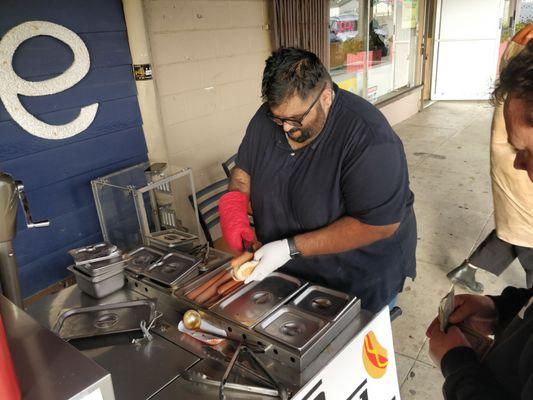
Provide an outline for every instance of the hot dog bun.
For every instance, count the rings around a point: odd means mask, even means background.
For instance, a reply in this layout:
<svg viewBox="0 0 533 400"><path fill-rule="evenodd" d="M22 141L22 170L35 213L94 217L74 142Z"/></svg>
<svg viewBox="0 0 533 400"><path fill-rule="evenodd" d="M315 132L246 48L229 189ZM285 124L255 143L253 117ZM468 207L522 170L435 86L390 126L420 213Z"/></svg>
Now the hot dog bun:
<svg viewBox="0 0 533 400"><path fill-rule="evenodd" d="M253 261L248 261L244 263L237 268L233 270L233 279L237 280L238 281L243 281L247 279L252 273L255 268L258 265L259 261L255 261L251 260Z"/></svg>
<svg viewBox="0 0 533 400"><path fill-rule="evenodd" d="M244 252L240 255L232 259L230 262L231 267L235 270L239 267L244 263L252 260L254 254L250 252Z"/></svg>

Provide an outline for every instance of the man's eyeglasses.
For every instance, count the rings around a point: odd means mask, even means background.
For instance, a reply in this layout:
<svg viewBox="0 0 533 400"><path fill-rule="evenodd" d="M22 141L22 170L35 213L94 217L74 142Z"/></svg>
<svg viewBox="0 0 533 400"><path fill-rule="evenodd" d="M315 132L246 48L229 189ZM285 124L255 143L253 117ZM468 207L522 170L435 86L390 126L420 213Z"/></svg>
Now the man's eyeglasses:
<svg viewBox="0 0 533 400"><path fill-rule="evenodd" d="M276 116L269 110L267 111L267 115L275 124L282 126L285 122L289 125L300 129L303 125L302 124L303 121L318 101L321 95L326 88L328 82L326 82L318 95L305 112L298 118L281 118Z"/></svg>

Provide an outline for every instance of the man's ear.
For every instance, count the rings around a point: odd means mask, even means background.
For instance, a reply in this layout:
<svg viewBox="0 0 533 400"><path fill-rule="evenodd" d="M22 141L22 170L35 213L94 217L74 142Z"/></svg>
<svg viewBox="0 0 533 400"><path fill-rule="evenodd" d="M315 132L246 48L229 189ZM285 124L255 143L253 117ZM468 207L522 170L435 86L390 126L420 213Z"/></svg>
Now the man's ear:
<svg viewBox="0 0 533 400"><path fill-rule="evenodd" d="M333 101L333 89L331 88L326 88L328 89L324 90L321 96L321 105L325 108L327 109L328 108L332 105Z"/></svg>

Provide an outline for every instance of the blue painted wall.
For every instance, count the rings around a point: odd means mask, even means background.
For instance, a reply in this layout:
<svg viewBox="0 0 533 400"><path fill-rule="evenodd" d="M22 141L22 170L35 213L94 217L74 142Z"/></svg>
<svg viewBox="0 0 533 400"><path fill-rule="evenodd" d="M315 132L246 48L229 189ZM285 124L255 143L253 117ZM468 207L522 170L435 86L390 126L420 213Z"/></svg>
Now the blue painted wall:
<svg viewBox="0 0 533 400"><path fill-rule="evenodd" d="M91 66L89 73L74 87L54 95L38 97L19 96L26 109L40 119L51 124L62 124L75 119L81 107L98 101L99 107L95 120L87 130L71 138L62 140L48 140L39 138L28 133L15 123L0 102L0 170L6 171L24 182L34 219L51 219L51 227L41 229L26 229L20 208L15 246L23 295L28 296L65 277L70 260L66 250L101 240L100 229L90 185L91 179L146 160L147 151L131 68L131 61L121 0L0 0L0 38L10 29L26 21L42 20L60 24L77 33L85 43L90 54ZM65 44L51 37L40 36L29 40L22 44L14 55L13 66L19 76L29 80L43 80L59 75L73 62L72 52Z"/></svg>

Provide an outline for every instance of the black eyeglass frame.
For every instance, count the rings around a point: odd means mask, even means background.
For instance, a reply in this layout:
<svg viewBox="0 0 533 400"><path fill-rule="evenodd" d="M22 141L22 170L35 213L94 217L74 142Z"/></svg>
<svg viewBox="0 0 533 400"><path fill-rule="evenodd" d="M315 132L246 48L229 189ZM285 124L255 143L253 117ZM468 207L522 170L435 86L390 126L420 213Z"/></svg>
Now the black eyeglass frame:
<svg viewBox="0 0 533 400"><path fill-rule="evenodd" d="M282 118L275 116L269 109L266 113L269 118L275 123L280 126L283 126L284 122L296 128L300 128L304 125L301 124L308 114L309 114L320 98L327 86L327 82L326 82L318 95L306 111L302 114L300 118L296 119L297 118Z"/></svg>

